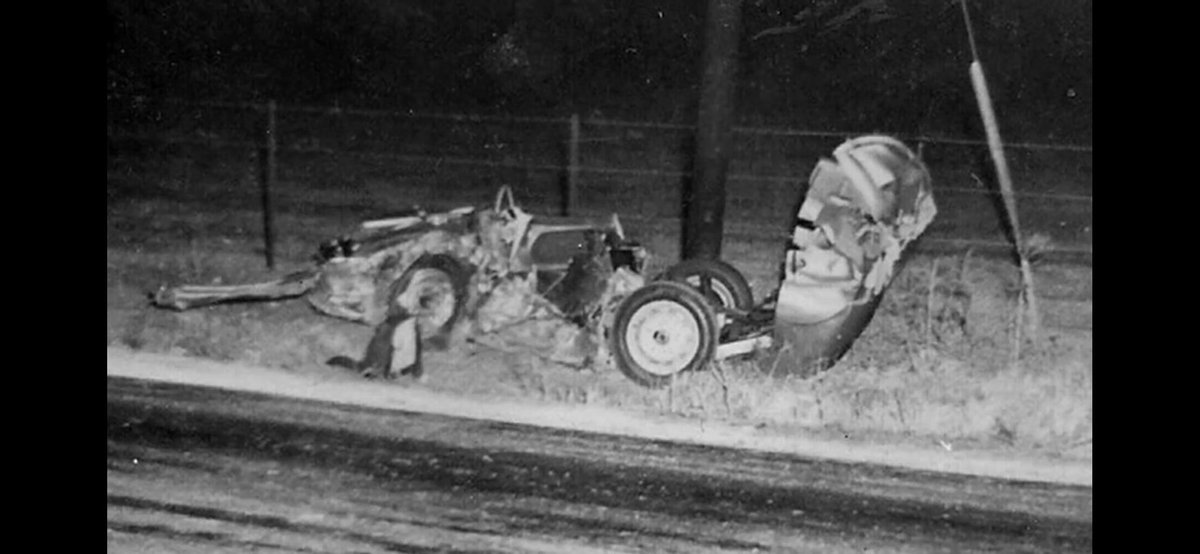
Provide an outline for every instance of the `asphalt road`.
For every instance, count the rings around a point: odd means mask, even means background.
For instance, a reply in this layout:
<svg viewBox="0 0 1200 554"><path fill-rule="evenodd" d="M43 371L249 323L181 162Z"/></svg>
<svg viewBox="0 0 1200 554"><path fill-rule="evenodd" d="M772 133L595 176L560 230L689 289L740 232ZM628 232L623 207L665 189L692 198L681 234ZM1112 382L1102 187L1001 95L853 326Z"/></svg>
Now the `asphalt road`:
<svg viewBox="0 0 1200 554"><path fill-rule="evenodd" d="M107 436L108 551L113 552L840 552L1067 552L1092 550L1092 488L945 474L526 426L435 415L380 410L222 390L110 377L108 381Z"/></svg>

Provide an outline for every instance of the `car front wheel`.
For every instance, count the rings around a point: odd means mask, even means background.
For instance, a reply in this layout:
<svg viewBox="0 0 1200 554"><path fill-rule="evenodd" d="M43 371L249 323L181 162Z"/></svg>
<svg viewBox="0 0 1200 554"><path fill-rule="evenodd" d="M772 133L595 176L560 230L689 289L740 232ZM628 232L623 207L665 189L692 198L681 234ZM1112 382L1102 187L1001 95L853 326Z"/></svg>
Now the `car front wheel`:
<svg viewBox="0 0 1200 554"><path fill-rule="evenodd" d="M617 367L630 379L644 386L657 388L667 385L677 374L702 368L712 360L717 344L716 316L710 303L700 293L686 285L671 281L658 281L636 290L618 306L610 336L610 345Z"/></svg>

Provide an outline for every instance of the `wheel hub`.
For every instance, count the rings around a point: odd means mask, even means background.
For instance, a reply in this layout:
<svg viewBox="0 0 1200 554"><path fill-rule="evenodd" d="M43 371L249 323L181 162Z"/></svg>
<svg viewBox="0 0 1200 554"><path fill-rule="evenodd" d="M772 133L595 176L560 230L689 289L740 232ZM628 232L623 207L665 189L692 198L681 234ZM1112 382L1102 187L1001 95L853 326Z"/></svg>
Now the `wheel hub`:
<svg viewBox="0 0 1200 554"><path fill-rule="evenodd" d="M631 357L649 372L659 375L670 375L680 372L689 365L701 349L700 327L690 312L683 306L674 302L660 300L645 304L633 314L626 332L626 339Z"/></svg>

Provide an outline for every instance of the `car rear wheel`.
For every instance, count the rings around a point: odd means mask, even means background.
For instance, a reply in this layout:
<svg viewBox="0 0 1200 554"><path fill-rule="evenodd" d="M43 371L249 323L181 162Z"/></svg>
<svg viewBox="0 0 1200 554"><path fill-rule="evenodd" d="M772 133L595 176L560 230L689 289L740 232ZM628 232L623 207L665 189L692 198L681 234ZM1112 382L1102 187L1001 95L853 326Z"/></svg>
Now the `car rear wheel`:
<svg viewBox="0 0 1200 554"><path fill-rule="evenodd" d="M748 311L754 307L753 294L745 277L734 267L724 261L695 259L683 261L666 270L665 277L669 280L688 284L697 290L706 298L722 307Z"/></svg>
<svg viewBox="0 0 1200 554"><path fill-rule="evenodd" d="M445 347L451 330L461 318L466 301L467 289L470 273L466 266L450 255L434 254L420 257L393 286L388 309L390 314L400 309L416 317L422 343L434 347Z"/></svg>
<svg viewBox="0 0 1200 554"><path fill-rule="evenodd" d="M617 307L610 337L610 346L617 366L627 377L641 385L655 388L667 385L677 374L702 368L714 357L717 340L716 317L710 302L689 286L671 281L658 281L636 290Z"/></svg>

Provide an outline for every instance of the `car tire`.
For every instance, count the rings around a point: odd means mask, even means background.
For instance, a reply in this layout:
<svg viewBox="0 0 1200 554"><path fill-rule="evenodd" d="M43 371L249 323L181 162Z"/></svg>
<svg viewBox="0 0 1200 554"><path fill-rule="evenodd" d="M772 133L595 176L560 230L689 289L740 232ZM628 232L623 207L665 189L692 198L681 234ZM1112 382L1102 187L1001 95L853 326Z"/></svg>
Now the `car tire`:
<svg viewBox="0 0 1200 554"><path fill-rule="evenodd" d="M731 308L745 312L754 308L753 294L745 277L734 266L719 260L708 260L694 259L680 262L667 270L663 276L668 280L687 284L697 290L706 298L723 308Z"/></svg>
<svg viewBox="0 0 1200 554"><path fill-rule="evenodd" d="M703 368L713 359L718 341L716 318L712 304L697 291L689 286L672 281L656 281L636 290L618 305L609 337L610 347L615 363L619 370L636 383L651 388L658 388L669 384L677 374Z"/></svg>
<svg viewBox="0 0 1200 554"><path fill-rule="evenodd" d="M414 262L391 287L387 309L390 316L401 310L417 318L422 346L443 350L448 344L451 331L463 316L467 300L467 293L471 272L468 266L451 255L443 254L426 254Z"/></svg>

